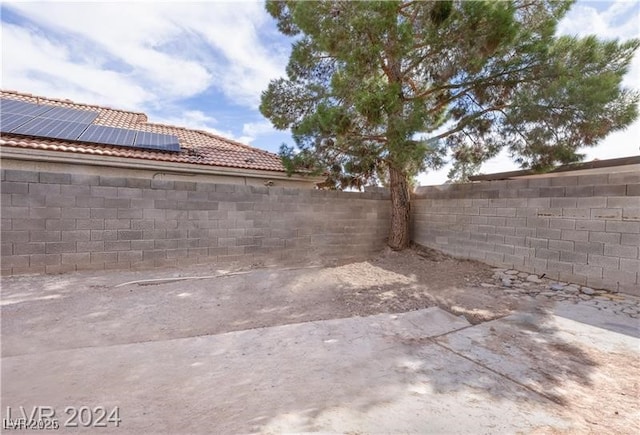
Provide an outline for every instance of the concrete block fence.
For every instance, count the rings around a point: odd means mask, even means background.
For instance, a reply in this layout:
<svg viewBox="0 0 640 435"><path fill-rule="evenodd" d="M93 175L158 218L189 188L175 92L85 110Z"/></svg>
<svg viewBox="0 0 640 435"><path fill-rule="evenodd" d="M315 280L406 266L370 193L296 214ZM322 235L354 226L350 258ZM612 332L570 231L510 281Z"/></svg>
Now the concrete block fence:
<svg viewBox="0 0 640 435"><path fill-rule="evenodd" d="M460 258L476 259L495 266L511 268L592 287L624 292L640 295L640 173L636 172L536 178L419 188L414 198L413 209L412 235L414 241Z"/></svg>
<svg viewBox="0 0 640 435"><path fill-rule="evenodd" d="M276 188L156 179L87 175L2 169L1 226L1 274L56 273L78 270L129 269L203 263L218 264L230 262L281 264L357 260L374 254L385 247L390 215L389 194L379 189L361 193ZM560 280L640 295L640 173L636 172L536 178L419 188L414 196L412 212L412 239L417 242L460 258L476 259L494 265L535 273Z"/></svg>
<svg viewBox="0 0 640 435"><path fill-rule="evenodd" d="M316 261L360 259L384 248L388 229L389 203L383 193L353 193L191 182L13 170L2 170L1 226L1 268L4 275L65 272L83 270L144 268L170 265L206 263L215 264L237 261L243 263L292 263Z"/></svg>

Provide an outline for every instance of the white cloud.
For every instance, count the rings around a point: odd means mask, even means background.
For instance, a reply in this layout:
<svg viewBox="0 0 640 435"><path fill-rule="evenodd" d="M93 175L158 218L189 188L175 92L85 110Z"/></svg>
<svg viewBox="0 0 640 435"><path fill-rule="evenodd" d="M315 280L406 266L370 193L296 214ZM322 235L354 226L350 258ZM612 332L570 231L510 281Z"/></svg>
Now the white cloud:
<svg viewBox="0 0 640 435"><path fill-rule="evenodd" d="M232 102L256 109L261 91L271 79L282 74L286 60L279 51L272 52L260 39L260 29L269 18L260 2L198 3L51 3L13 3L3 5L52 32L45 37L30 26L14 26L11 34L3 42L3 87L30 91L42 89L49 95L79 96L81 101L96 101L96 96L109 97L109 104L130 108L134 103L139 111L168 101L196 96L211 87L223 92ZM38 62L20 50L25 45L38 56ZM72 47L72 41L82 39L84 43ZM75 69L77 74L67 75ZM75 92L67 92L73 87Z"/></svg>
<svg viewBox="0 0 640 435"><path fill-rule="evenodd" d="M254 137L258 136L278 132L272 125L269 121L263 121L260 122L245 123L243 127L243 134L247 136Z"/></svg>

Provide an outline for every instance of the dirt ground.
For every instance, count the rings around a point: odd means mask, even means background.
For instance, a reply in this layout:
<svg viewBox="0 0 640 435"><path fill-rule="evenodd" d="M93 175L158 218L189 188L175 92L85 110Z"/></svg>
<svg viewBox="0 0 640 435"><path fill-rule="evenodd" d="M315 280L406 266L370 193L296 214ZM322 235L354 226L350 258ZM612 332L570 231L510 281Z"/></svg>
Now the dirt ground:
<svg viewBox="0 0 640 435"><path fill-rule="evenodd" d="M224 343L237 354L233 363L216 353L207 363L221 380L236 375L233 364L250 364L245 358L264 359L280 353L282 339L291 341L290 354L275 364L283 391L262 392L277 402L281 396L293 404L309 399L303 384L287 384L289 378L305 383L305 352L317 352L329 361L344 353L349 346L332 356L302 337L317 330L338 331L341 318L348 329L353 320L384 313L405 313L437 307L471 324L450 332L406 340L387 349L387 334L375 339L390 368L371 362L373 373L385 373L400 359L418 361L427 368L412 375L412 389L437 393L413 403L414 392L406 396L401 383L392 386L402 392L393 412L415 408L415 415L423 415L428 402L443 418L459 400L479 400L476 413L482 412L485 393L502 406L525 394L553 410L550 415L573 422L569 426L555 425L536 427L535 433L640 433L640 326L637 318L597 307L598 300L621 299L612 295L589 296L592 300L559 300L549 297L531 298L531 289L544 293L548 283L531 284L526 294L496 284L495 269L478 262L457 260L428 249L416 247L403 252L385 251L370 260L328 267L316 266L289 268L219 268L203 266L147 271L121 271L3 278L1 293L1 345L3 364L3 401L32 397L29 373L38 373L39 381L51 384L51 402L62 398L55 396L57 378L68 375L67 360L76 358L72 369L105 388L111 401L122 394L95 370L116 373L135 367L146 367L170 349L185 346L196 355L204 355L203 342ZM344 433L373 433L358 430L390 410L376 408L379 414L358 414L344 401L319 413L313 427L344 428ZM353 371L361 387L350 386L337 365L335 369L314 367L318 389L326 388L324 377L347 389L354 400L366 397L367 380ZM174 373L186 374L169 364L165 374L155 373L156 387L135 376L137 394L153 398L153 389L162 384L168 394L175 394L167 382ZM303 430L280 419L291 414L279 409L279 417L272 415L272 433ZM365 353L375 338L365 328L352 337ZM255 340L269 335L273 331L274 342L261 345L261 354L252 355ZM256 429L243 425L241 412L228 422L228 428ZM459 373L447 374L448 360L466 367ZM416 420L401 430L415 434L424 420ZM238 394L238 408L247 400L244 388L227 394ZM76 384L63 390L68 398L84 388ZM234 334L243 334L246 348L236 348ZM441 351L442 364L429 366L428 360ZM108 359L111 351L118 358L117 372ZM293 340L284 325L292 331L308 331ZM157 398L158 412L172 399ZM344 364L365 364L371 357L360 360L345 360ZM263 401L257 396L252 406L259 412ZM437 400L453 401L442 409L437 407ZM90 398L93 391L88 384L82 394ZM441 390L464 396L439 396ZM346 426L334 425L337 414ZM212 373L197 381L209 382ZM217 391L218 385L198 394ZM176 367L184 367L185 361L175 361ZM499 425L499 413L490 418ZM288 357L298 361L289 368ZM464 391L473 385L473 395ZM520 391L506 394L504 388ZM199 399L216 401L214 396ZM334 343L333 337L321 343ZM327 389L327 400L334 396Z"/></svg>

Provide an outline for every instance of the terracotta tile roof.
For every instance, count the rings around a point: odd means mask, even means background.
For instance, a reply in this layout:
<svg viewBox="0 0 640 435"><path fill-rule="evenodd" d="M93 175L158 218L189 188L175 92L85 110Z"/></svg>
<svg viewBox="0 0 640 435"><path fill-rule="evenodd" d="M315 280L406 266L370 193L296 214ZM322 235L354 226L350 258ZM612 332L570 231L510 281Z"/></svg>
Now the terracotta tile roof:
<svg viewBox="0 0 640 435"><path fill-rule="evenodd" d="M63 107L97 111L99 114L93 124L174 135L178 137L181 148L180 153L160 152L105 145L89 144L79 142L41 138L32 138L3 133L0 139L0 145L4 147L15 147L129 158L239 168L284 172L280 158L274 154L206 132L168 125L149 123L146 114L131 112L100 106L76 103L69 101L35 96L28 94L0 90L0 96L4 98Z"/></svg>

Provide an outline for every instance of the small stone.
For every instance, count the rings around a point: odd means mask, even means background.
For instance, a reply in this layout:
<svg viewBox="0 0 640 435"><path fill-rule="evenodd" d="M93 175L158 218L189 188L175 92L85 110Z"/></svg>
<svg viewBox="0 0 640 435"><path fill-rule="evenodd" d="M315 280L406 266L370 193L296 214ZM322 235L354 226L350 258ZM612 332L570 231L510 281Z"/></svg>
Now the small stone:
<svg viewBox="0 0 640 435"><path fill-rule="evenodd" d="M574 294L579 293L579 289L577 287L573 286L568 286L564 288L564 292L571 294Z"/></svg>
<svg viewBox="0 0 640 435"><path fill-rule="evenodd" d="M533 274L532 275L528 275L526 278L527 281L530 282L537 283L541 283L542 281L537 275Z"/></svg>
<svg viewBox="0 0 640 435"><path fill-rule="evenodd" d="M592 295L595 294L595 290L592 289L588 287L581 287L580 289L581 293L588 295Z"/></svg>
<svg viewBox="0 0 640 435"><path fill-rule="evenodd" d="M485 283L481 283L480 286L486 288L494 288L497 287L493 284Z"/></svg>
<svg viewBox="0 0 640 435"><path fill-rule="evenodd" d="M564 290L565 286L559 283L552 283L549 287L551 290L558 291Z"/></svg>
<svg viewBox="0 0 640 435"><path fill-rule="evenodd" d="M521 272L517 274L517 277L522 279L526 279L527 278L529 274L525 272Z"/></svg>
<svg viewBox="0 0 640 435"><path fill-rule="evenodd" d="M511 287L512 285L512 283L510 279L504 278L502 280L502 285L506 287Z"/></svg>
<svg viewBox="0 0 640 435"><path fill-rule="evenodd" d="M505 272L504 273L508 275L517 275L519 272L516 270L510 269L512 270L508 270Z"/></svg>
<svg viewBox="0 0 640 435"><path fill-rule="evenodd" d="M581 294L579 295L580 299L584 300L588 300L592 299L592 297L588 295L584 294Z"/></svg>

